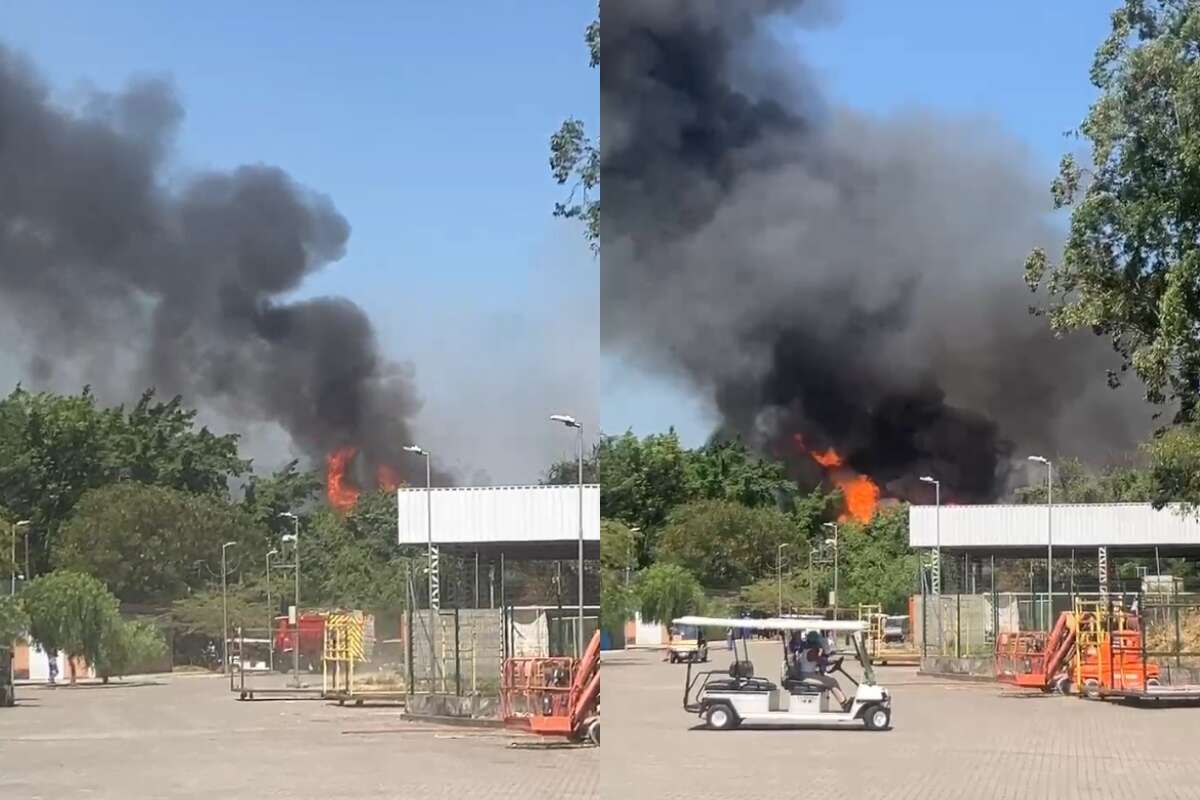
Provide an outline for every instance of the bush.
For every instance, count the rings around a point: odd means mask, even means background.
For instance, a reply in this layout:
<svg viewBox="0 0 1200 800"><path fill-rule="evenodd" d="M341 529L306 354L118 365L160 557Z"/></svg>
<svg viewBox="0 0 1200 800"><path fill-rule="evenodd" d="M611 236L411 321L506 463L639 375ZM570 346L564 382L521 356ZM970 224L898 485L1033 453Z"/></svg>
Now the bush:
<svg viewBox="0 0 1200 800"><path fill-rule="evenodd" d="M152 624L138 620L128 621L117 618L109 625L102 640L100 653L95 666L98 674L106 684L110 677L118 677L136 671L154 669L166 656L166 643L158 629Z"/></svg>

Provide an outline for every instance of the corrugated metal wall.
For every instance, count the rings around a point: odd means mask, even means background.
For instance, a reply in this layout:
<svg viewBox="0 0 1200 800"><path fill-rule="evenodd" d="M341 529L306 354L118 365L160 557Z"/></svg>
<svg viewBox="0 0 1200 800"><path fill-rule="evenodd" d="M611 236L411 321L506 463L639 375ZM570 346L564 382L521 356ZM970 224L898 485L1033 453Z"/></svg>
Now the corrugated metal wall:
<svg viewBox="0 0 1200 800"><path fill-rule="evenodd" d="M1053 505L1049 514L1054 547L1143 546L1200 545L1200 523L1195 514L1184 512L1180 506L1156 510L1148 504L1091 504L1087 505ZM942 506L940 510L940 539L942 547L1022 547L1045 546L1047 542L1047 505L994 505L990 506ZM909 506L909 539L912 547L934 547L937 536L937 510L935 506Z"/></svg>
<svg viewBox="0 0 1200 800"><path fill-rule="evenodd" d="M452 544L502 542L545 542L577 539L579 519L579 486L522 486L437 489L432 490L433 539L435 544ZM426 489L406 488L398 491L398 532L400 544L424 544L427 540ZM583 501L584 539L590 541L600 541L600 493L597 485L585 485Z"/></svg>

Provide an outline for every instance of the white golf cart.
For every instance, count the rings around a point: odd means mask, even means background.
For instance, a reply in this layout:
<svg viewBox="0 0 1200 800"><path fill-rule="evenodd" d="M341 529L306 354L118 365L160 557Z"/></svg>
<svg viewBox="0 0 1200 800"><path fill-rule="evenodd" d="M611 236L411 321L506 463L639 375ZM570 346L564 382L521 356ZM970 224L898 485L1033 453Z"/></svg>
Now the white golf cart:
<svg viewBox="0 0 1200 800"><path fill-rule="evenodd" d="M695 626L688 626L672 625L669 630L670 642L668 646L668 655L670 663L685 663L708 662L708 646L702 630Z"/></svg>
<svg viewBox="0 0 1200 800"><path fill-rule="evenodd" d="M674 620L674 624L716 628L737 628L767 631L780 634L784 654L781 686L755 674L744 638L742 658L735 658L727 671L710 670L693 673L690 662L685 679L684 710L700 715L710 729L729 730L743 725L791 727L817 727L862 725L869 730L885 730L890 727L891 697L887 690L877 685L864 640L867 622L777 618L763 619L734 619L688 616ZM845 710L831 698L829 690L805 684L797 677L789 677L788 635L803 635L815 630L831 640L839 634L848 637L853 646L853 656L862 666L862 680L856 680L842 669L844 656L835 656L829 663L826 674L841 673L855 688L849 708Z"/></svg>

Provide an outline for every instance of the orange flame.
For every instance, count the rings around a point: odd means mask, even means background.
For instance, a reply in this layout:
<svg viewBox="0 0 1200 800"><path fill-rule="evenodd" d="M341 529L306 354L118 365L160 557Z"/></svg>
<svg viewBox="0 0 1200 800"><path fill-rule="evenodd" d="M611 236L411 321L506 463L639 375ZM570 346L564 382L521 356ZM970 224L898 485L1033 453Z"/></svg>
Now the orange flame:
<svg viewBox="0 0 1200 800"><path fill-rule="evenodd" d="M846 511L839 517L839 521L846 521L850 519L863 523L869 522L874 515L878 505L880 494L880 488L866 475L856 475L851 478L843 480L835 478L835 482L843 492Z"/></svg>
<svg viewBox="0 0 1200 800"><path fill-rule="evenodd" d="M376 469L376 481L379 488L389 491L395 491L402 483L398 473L394 468L387 464L380 464Z"/></svg>
<svg viewBox="0 0 1200 800"><path fill-rule="evenodd" d="M873 518L878 506L881 492L877 484L868 476L856 473L844 467L844 458L832 447L822 452L808 451L801 434L793 434L793 440L800 452L807 452L814 461L829 470L832 482L843 492L844 510L839 516L839 521L853 520L864 523L868 522Z"/></svg>
<svg viewBox="0 0 1200 800"><path fill-rule="evenodd" d="M354 507L360 494L359 490L346 483L346 471L349 464L357 453L357 448L350 446L337 449L327 457L327 496L331 506L341 512L345 512Z"/></svg>
<svg viewBox="0 0 1200 800"><path fill-rule="evenodd" d="M841 467L843 462L839 454L833 448L829 448L826 452L814 452L810 454L814 461L827 468Z"/></svg>

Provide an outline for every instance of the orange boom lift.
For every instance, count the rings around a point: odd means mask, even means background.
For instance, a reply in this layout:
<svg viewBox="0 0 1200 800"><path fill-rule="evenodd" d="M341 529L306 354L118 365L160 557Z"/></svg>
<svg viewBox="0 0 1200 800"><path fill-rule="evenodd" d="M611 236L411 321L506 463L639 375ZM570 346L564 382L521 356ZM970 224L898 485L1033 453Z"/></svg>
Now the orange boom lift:
<svg viewBox="0 0 1200 800"><path fill-rule="evenodd" d="M529 731L537 735L564 737L573 741L588 741L599 745L599 669L600 635L597 630L580 659L565 657L528 657L507 659L503 664L501 686L501 712L506 726Z"/></svg>

